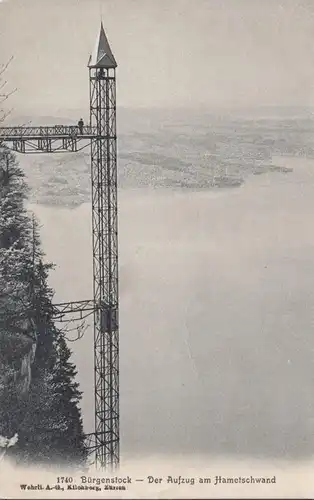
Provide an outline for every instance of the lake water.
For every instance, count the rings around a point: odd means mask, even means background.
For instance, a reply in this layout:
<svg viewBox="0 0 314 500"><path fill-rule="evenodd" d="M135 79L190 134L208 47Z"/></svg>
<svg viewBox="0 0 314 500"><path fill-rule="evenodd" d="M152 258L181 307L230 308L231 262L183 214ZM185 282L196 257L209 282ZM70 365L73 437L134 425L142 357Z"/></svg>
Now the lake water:
<svg viewBox="0 0 314 500"><path fill-rule="evenodd" d="M252 177L240 188L200 192L150 189L123 189L119 195L121 400L121 453L139 457L146 453L211 455L264 458L310 458L314 451L314 236L313 225L314 203L314 161L289 158L276 159L276 164L294 168L292 173L270 173ZM75 209L30 205L40 219L43 245L47 255L57 266L49 281L56 291L55 302L92 298L91 206L87 203ZM86 432L93 431L93 340L91 328L81 340L71 345L79 372L78 376L84 395L82 406Z"/></svg>

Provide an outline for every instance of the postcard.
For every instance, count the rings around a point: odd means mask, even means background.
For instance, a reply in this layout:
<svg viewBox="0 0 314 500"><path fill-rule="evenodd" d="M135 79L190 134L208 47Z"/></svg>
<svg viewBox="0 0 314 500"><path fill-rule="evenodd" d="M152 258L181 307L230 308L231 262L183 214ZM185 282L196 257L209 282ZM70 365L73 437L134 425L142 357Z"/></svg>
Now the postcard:
<svg viewBox="0 0 314 500"><path fill-rule="evenodd" d="M312 229L314 208L314 5L309 0L160 0L0 0L0 499L51 498L313 498L314 414L314 234Z"/></svg>

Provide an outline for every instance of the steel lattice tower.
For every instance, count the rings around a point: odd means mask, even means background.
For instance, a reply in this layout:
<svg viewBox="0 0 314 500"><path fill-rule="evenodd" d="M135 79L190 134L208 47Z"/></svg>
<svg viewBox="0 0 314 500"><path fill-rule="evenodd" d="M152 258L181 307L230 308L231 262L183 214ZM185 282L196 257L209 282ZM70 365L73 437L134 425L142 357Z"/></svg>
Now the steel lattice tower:
<svg viewBox="0 0 314 500"><path fill-rule="evenodd" d="M89 61L90 105L90 124L82 127L57 125L53 126L21 127L0 127L0 141L12 145L12 149L19 153L45 153L76 152L86 147L90 140L91 150L92 218L93 277L93 300L84 300L54 304L54 314L56 321L61 321L68 314L81 320L92 314L94 315L94 380L95 402L95 431L86 437L90 454L94 454L94 462L97 469L115 470L119 463L119 327L118 286L118 239L117 216L117 172L116 119L116 64L101 22L101 26L95 49ZM78 147L82 141L85 145Z"/></svg>
<svg viewBox="0 0 314 500"><path fill-rule="evenodd" d="M102 24L100 34L94 53L89 62L90 98L90 125L96 129L96 136L91 141L92 216L93 250L93 270L94 302L97 307L94 314L95 395L95 443L96 465L114 467L119 463L119 341L118 318L118 242L117 219L117 157L116 134L116 84L115 69L117 65L110 48Z"/></svg>

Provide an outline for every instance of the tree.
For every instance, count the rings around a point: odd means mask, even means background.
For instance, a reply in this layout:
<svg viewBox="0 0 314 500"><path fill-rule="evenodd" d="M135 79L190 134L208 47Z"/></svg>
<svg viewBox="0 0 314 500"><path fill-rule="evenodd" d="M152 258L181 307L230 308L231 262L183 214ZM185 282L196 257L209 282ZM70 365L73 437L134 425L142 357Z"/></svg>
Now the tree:
<svg viewBox="0 0 314 500"><path fill-rule="evenodd" d="M0 150L0 343L1 347L0 352L0 435L6 435L12 433L18 424L21 414L21 404L30 382L30 375L28 363L32 362L36 341L36 334L30 313L31 305L27 280L27 270L30 264L30 238L31 224L23 203L27 196L27 187L21 170L14 157L7 148L3 147Z"/></svg>
<svg viewBox="0 0 314 500"><path fill-rule="evenodd" d="M38 335L37 347L35 359L32 369L32 384L30 388L30 396L25 417L20 427L19 456L20 461L27 462L36 462L48 464L52 462L61 466L65 463L68 465L83 464L86 458L81 412L78 406L82 396L75 378L77 373L75 367L70 360L71 352L66 343L64 333L55 327L53 320L53 310L51 301L54 293L47 284L48 274L52 264L42 264L42 254L35 250L34 254L40 259L36 265L37 275L33 281L34 292L34 309L37 315L35 319ZM34 227L33 236L34 248L38 248L39 241L37 223L33 220Z"/></svg>
<svg viewBox="0 0 314 500"><path fill-rule="evenodd" d="M83 427L81 413L78 405L81 399L82 394L79 390L79 385L75 380L77 373L75 366L70 360L71 352L67 345L64 333L59 330L56 343L57 353L57 363L54 372L53 382L54 386L54 393L58 407L62 415L66 415L66 419L65 424L66 428L65 432L55 433L54 440L54 445L66 463L77 463L82 464L86 458L86 450L84 442Z"/></svg>
<svg viewBox="0 0 314 500"><path fill-rule="evenodd" d="M76 371L74 366L70 361L71 352L68 348L62 331L58 330L53 320L53 291L48 284L49 273L54 265L45 262L45 257L41 247L38 224L34 216L26 212L25 205L28 191L23 172L19 167L13 154L6 148L0 148L0 346L0 434L10 438L16 431L19 436L16 446L10 448L10 453L18 462L65 463L71 464L84 462L86 455L81 414L78 404L82 396L75 381Z"/></svg>

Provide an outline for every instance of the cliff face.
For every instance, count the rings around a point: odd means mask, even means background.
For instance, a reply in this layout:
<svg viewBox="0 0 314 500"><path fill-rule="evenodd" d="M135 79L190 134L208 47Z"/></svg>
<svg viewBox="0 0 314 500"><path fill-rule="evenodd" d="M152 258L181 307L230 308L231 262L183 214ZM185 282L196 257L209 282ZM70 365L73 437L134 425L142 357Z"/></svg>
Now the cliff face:
<svg viewBox="0 0 314 500"><path fill-rule="evenodd" d="M36 338L22 333L11 333L7 331L1 331L0 336L0 435L4 437L11 438L16 431L16 427L23 416L23 401L27 396L31 381L31 366L34 361L37 345Z"/></svg>

